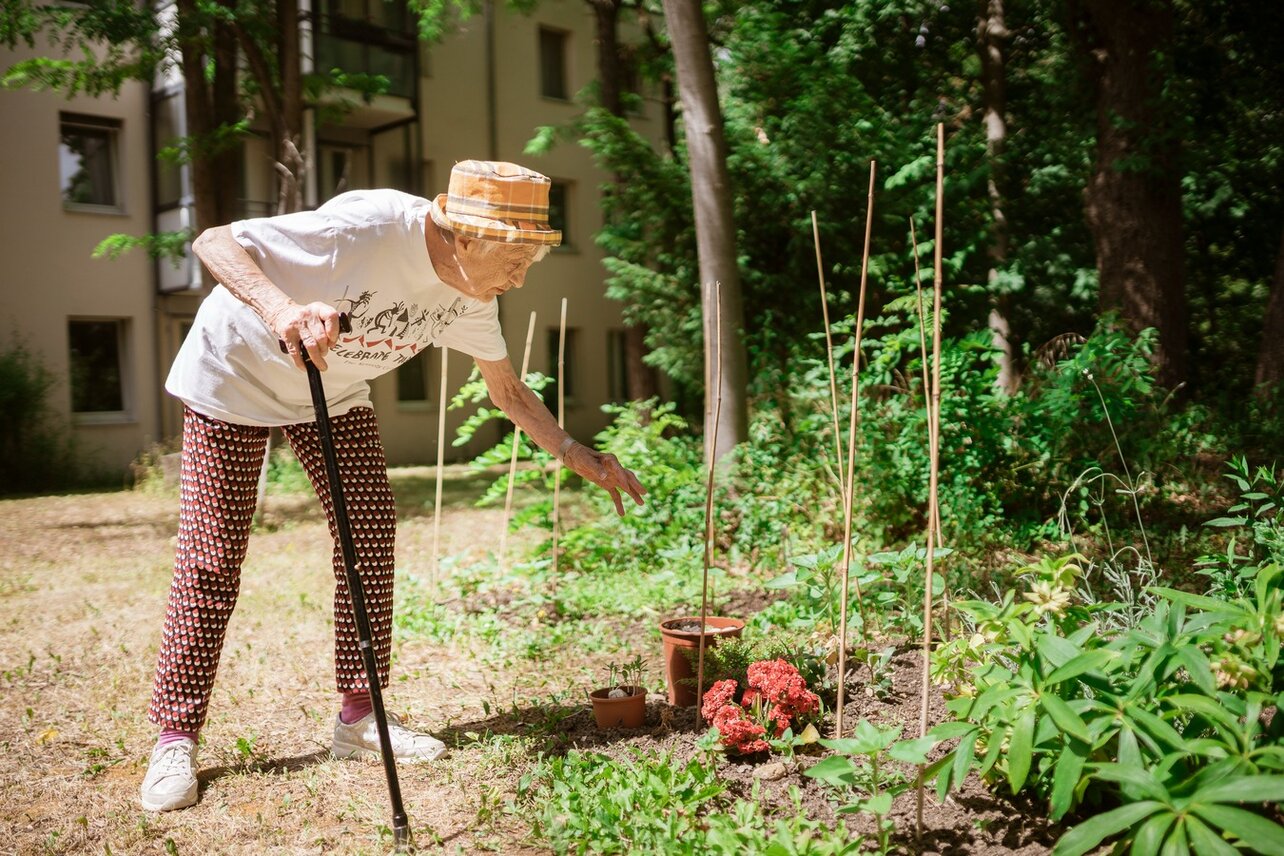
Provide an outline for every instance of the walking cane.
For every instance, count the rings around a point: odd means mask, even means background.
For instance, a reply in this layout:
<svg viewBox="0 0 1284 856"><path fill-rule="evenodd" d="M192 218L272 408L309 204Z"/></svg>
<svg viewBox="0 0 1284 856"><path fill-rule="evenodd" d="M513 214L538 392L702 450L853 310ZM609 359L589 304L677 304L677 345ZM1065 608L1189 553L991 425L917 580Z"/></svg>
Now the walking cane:
<svg viewBox="0 0 1284 856"><path fill-rule="evenodd" d="M382 759L393 811L394 852L410 852L411 839L407 816L403 805L381 692L374 649L363 589L357 570L356 554L345 503L321 375L304 348L299 348L307 371L316 418L316 423L325 462L331 497L361 654L368 680L370 697L375 715Z"/></svg>

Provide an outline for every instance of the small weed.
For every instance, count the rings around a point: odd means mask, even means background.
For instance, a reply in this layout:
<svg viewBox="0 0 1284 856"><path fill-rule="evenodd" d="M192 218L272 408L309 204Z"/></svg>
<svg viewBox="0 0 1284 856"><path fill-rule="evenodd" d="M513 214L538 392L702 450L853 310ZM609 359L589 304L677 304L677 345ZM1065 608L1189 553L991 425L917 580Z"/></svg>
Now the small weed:
<svg viewBox="0 0 1284 856"><path fill-rule="evenodd" d="M256 756L256 744L259 736L255 734L251 734L246 736L238 737L234 747L234 751L242 764L248 765L253 762Z"/></svg>

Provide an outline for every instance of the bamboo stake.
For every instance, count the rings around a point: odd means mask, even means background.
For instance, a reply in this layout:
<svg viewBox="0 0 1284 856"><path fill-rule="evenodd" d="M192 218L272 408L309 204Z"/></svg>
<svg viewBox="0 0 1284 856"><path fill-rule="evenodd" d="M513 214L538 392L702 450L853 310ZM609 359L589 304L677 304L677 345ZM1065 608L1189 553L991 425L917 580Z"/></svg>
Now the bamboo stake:
<svg viewBox="0 0 1284 856"><path fill-rule="evenodd" d="M506 557L506 546L514 489L514 481L521 437L521 428L515 425L506 496L500 545L500 571L507 571ZM529 367L529 362L536 319L536 313L532 311L530 317L526 339L520 378L522 383L525 383Z"/></svg>
<svg viewBox="0 0 1284 856"><path fill-rule="evenodd" d="M858 421L858 398L861 345L865 307L868 263L870 249L876 166L876 162L871 160L861 273L852 367L850 412L844 504L844 531L839 635L838 690L835 726L837 739L842 737L845 696L847 633L850 568L852 548L852 523L854 507L854 470ZM859 579L855 586L858 609L861 619L861 633L863 641L869 639Z"/></svg>
<svg viewBox="0 0 1284 856"><path fill-rule="evenodd" d="M557 389L558 393L557 410L558 427L564 428L564 409L565 403L564 368L567 306L567 298L562 298L561 305L557 367ZM559 561L560 495L560 490L563 464L557 460L555 471L552 524L553 529L552 542L553 575L554 585L558 579Z"/></svg>
<svg viewBox="0 0 1284 856"><path fill-rule="evenodd" d="M839 475L839 489L845 501L847 495L843 477L844 468L839 418L836 373L833 351L832 335L829 316L822 258L816 213L813 209L811 216L819 285L821 299L829 374L829 381L831 397L831 410L836 451L837 470Z"/></svg>
<svg viewBox="0 0 1284 856"><path fill-rule="evenodd" d="M932 588L934 573L935 531L934 521L938 504L939 431L932 433L929 439L929 506L925 582L922 674L921 683L920 738L927 733L930 683L930 664L932 629ZM934 273L933 363L931 401L933 420L939 427L942 278L944 140L943 123L937 124L935 256ZM916 834L921 839L924 796L924 768L920 764L917 787Z"/></svg>
<svg viewBox="0 0 1284 856"><path fill-rule="evenodd" d="M706 342L706 355L713 355L715 360L711 381L715 388L713 434L710 439L709 456L707 467L705 522L705 546L703 568L696 691L697 722L703 722L702 704L703 690L704 661L709 594L709 575L712 563L714 526L713 521L713 494L718 432L722 399L721 389L722 365L720 282L714 282L714 295L713 342Z"/></svg>
<svg viewBox="0 0 1284 856"><path fill-rule="evenodd" d="M930 402L931 387L929 377L929 359L926 342L926 321L924 316L919 253L913 217L909 217L909 222L915 270L915 279L919 325L920 349L926 414L929 434L929 443L933 441L937 430L936 417ZM940 520L939 506L935 514L934 523L938 545L944 540Z"/></svg>
<svg viewBox="0 0 1284 856"><path fill-rule="evenodd" d="M439 393L435 501L434 510L432 560L430 583L430 592L435 599L437 590L439 567L440 523L441 517L444 471L444 456L447 402L448 348L442 347L440 351L441 359L439 383Z"/></svg>

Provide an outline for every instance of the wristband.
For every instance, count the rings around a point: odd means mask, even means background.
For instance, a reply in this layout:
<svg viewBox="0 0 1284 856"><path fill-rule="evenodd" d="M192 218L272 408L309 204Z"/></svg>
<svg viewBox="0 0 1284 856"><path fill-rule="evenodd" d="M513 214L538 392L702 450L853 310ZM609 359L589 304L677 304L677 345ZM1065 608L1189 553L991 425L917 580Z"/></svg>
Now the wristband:
<svg viewBox="0 0 1284 856"><path fill-rule="evenodd" d="M558 450L557 459L560 461L564 461L566 455L572 446L577 445L577 441L569 435L561 444Z"/></svg>

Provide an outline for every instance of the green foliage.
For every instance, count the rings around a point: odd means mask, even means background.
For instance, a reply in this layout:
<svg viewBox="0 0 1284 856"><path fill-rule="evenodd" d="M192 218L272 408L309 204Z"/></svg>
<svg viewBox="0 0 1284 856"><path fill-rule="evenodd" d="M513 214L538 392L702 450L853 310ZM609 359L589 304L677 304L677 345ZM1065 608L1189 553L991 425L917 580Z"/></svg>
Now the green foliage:
<svg viewBox="0 0 1284 856"><path fill-rule="evenodd" d="M313 488L304 468L287 445L280 445L273 448L268 461L267 482L270 490L275 493L311 493Z"/></svg>
<svg viewBox="0 0 1284 856"><path fill-rule="evenodd" d="M14 342L0 350L0 411L6 415L0 422L0 493L28 493L66 486L94 479L94 474L81 471L78 462L77 444L67 425L55 414L49 403L49 396L57 383L38 357L21 342Z"/></svg>
<svg viewBox="0 0 1284 856"><path fill-rule="evenodd" d="M1109 604L1076 604L1071 586L1083 572L1080 556L1065 556L1030 567L1036 581L1019 602L1010 591L999 604L972 601L956 604L975 629L944 644L933 660L934 678L955 687L948 707L958 720L938 726L936 737L960 739L937 778L939 791L958 786L970 770L1015 792L1028 788L1047 800L1051 819L1063 819L1075 807L1103 809L1121 801L1126 807L1099 814L1068 833L1056 852L1082 854L1107 837L1127 831L1139 853L1157 853L1163 842L1176 849L1197 838L1196 849L1205 848L1209 835L1241 837L1251 828L1282 841L1284 828L1241 808L1223 812L1221 804L1267 801L1284 785L1284 724L1264 725L1263 712L1284 702L1284 672L1279 659L1284 633L1284 590L1280 565L1259 566L1247 595L1226 601L1160 587L1151 589L1161 599L1152 613L1118 636L1104 633L1092 613L1111 608Z"/></svg>
<svg viewBox="0 0 1284 856"><path fill-rule="evenodd" d="M151 6L122 0L107 0L74 6L33 2L29 0L11 0L0 15L0 42L11 48L21 44L34 49L42 36L56 56L40 56L19 61L5 71L0 81L6 88L50 89L71 97L82 94L93 97L117 94L126 82L134 80L150 82L165 56L160 26Z"/></svg>
<svg viewBox="0 0 1284 856"><path fill-rule="evenodd" d="M185 258L186 246L193 238L191 230L182 230L135 236L117 233L104 238L95 248L92 254L94 258L114 260L132 249L141 248L153 259L165 259L170 261L176 266Z"/></svg>
<svg viewBox="0 0 1284 856"><path fill-rule="evenodd" d="M1273 466L1252 468L1243 456L1231 458L1226 476L1239 490L1240 501L1228 509L1227 515L1209 521L1204 525L1222 530L1226 535L1225 553L1205 556L1197 562L1198 572L1210 578L1210 595L1230 599L1245 596L1262 563L1269 562L1284 564L1284 528L1280 521L1280 484Z"/></svg>
<svg viewBox="0 0 1284 856"><path fill-rule="evenodd" d="M596 512L583 525L570 529L564 534L565 561L577 571L590 572L641 569L649 574L663 568L686 574L700 567L703 545L705 484L700 463L701 447L696 439L681 433L687 424L674 413L673 404L647 403L605 407L615 418L595 439L598 450L613 453L627 466L633 469L652 497L664 498L630 510L623 518L616 516L605 493L594 490L588 498Z"/></svg>
<svg viewBox="0 0 1284 856"><path fill-rule="evenodd" d="M542 761L521 783L512 809L532 824L534 838L556 853L634 853L645 852L718 856L748 853L779 854L783 856L836 856L860 852L860 838L808 818L795 788L793 812L772 821L765 817L757 798L729 800L713 768L696 759L683 763L671 756L632 750L625 759L577 751Z"/></svg>
<svg viewBox="0 0 1284 856"><path fill-rule="evenodd" d="M913 787L918 780L891 762L916 765L926 764L926 754L940 741L935 737L900 740L901 726L880 728L861 718L850 738L822 739L819 743L835 752L804 772L806 776L820 780L838 790L842 803L838 813L868 813L874 816L879 853L891 853L891 835L896 829L889 816L895 796Z"/></svg>

